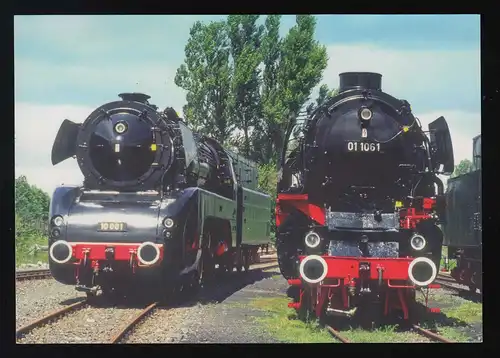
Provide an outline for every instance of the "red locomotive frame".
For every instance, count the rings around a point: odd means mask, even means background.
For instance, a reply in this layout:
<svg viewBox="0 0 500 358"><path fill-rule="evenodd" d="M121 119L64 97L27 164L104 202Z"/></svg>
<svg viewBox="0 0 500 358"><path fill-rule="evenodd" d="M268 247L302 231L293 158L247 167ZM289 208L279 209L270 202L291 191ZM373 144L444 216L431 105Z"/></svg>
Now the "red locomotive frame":
<svg viewBox="0 0 500 358"><path fill-rule="evenodd" d="M386 294L384 300L384 315L387 316L392 310L402 309L404 319L410 319L409 307L414 299L415 285L411 284L408 271L409 267L414 257L386 258L344 257L320 255L327 265L326 275L322 281L315 284L308 283L299 278L288 280L289 285L300 287L300 297L298 302L288 303L289 307L299 310L304 303L305 295L310 293L311 297L307 301L310 305L309 309L315 313L317 317L321 316L327 299L331 299L333 295L340 295L341 309L349 309L348 298L348 290L360 279L372 281L380 280L386 288ZM288 215L287 208L292 207L300 211L319 225L325 226L325 209L313 204L309 203L307 194L292 194L280 193L277 198L275 211L277 227L281 224ZM400 228L405 229L414 229L419 222L433 218L431 213L436 203L435 198L424 198L422 202L422 208L400 208ZM369 270L360 275L360 266L361 262L369 264ZM438 284L428 284L426 288L440 288ZM308 256L299 256L300 263ZM439 312L438 308L428 309L433 312Z"/></svg>

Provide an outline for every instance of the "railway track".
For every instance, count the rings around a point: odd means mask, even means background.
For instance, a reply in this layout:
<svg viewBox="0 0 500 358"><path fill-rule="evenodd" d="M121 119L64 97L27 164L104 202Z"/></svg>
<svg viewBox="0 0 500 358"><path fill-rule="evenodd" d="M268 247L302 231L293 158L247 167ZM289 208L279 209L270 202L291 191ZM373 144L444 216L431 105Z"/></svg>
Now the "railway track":
<svg viewBox="0 0 500 358"><path fill-rule="evenodd" d="M429 330L423 328L415 324L412 324L411 328L412 327L414 331L423 336L433 341L443 343L455 343L457 342L448 339L440 335Z"/></svg>
<svg viewBox="0 0 500 358"><path fill-rule="evenodd" d="M351 343L351 342L341 335L340 332L339 332L328 325L325 326L325 327L332 336L338 340L343 343Z"/></svg>
<svg viewBox="0 0 500 358"><path fill-rule="evenodd" d="M423 328L415 324L412 324L411 328L420 335L424 336L432 341L443 343L456 343L456 342L448 339L436 333L429 330ZM339 332L328 325L325 325L325 327L332 336L339 341L343 343L352 343Z"/></svg>
<svg viewBox="0 0 500 358"><path fill-rule="evenodd" d="M450 276L446 275L440 275L436 279L436 283L440 284L441 288L460 293L471 296L469 298L480 299L482 295L476 291L471 291L469 287L458 282Z"/></svg>
<svg viewBox="0 0 500 358"><path fill-rule="evenodd" d="M36 270L16 271L16 281L26 280L31 279L39 279L52 277L49 269L34 269Z"/></svg>
<svg viewBox="0 0 500 358"><path fill-rule="evenodd" d="M83 300L67 306L63 308L52 312L16 330L16 339L20 339L26 334L33 330L33 329L51 322L52 321L62 318L64 315L82 308L88 304L88 300Z"/></svg>
<svg viewBox="0 0 500 358"><path fill-rule="evenodd" d="M113 344L117 344L121 342L122 338L128 333L132 331L132 329L148 315L152 313L160 304L156 302L147 306L132 319L126 323L122 329L110 339L109 343Z"/></svg>
<svg viewBox="0 0 500 358"><path fill-rule="evenodd" d="M108 310L112 307L104 307L96 306L87 300L82 300L52 312L43 316L16 330L16 338L18 341L31 333L38 328L48 325L57 324L60 322L64 325L65 316L73 312L88 308L97 311L101 310L103 312L97 316L103 315ZM128 318L124 320L125 323L117 333L115 330L113 335L103 343L110 343L115 344L120 343L123 339L128 334L141 322L148 316L160 307L158 302L154 302L141 309L137 313L133 312L132 318ZM278 266L276 260L265 260L269 262L255 264L251 265L251 270L264 270L273 268Z"/></svg>

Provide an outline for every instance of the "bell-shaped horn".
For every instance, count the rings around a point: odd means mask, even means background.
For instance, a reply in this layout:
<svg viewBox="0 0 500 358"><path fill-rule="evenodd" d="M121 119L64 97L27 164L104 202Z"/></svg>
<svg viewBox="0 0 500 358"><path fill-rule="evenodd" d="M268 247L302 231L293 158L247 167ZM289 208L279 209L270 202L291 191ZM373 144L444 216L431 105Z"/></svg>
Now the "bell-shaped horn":
<svg viewBox="0 0 500 358"><path fill-rule="evenodd" d="M432 283L435 279L437 275L437 268L434 262L430 259L426 257L418 257L411 262L408 268L408 274L411 281L417 286L426 286Z"/></svg>
<svg viewBox="0 0 500 358"><path fill-rule="evenodd" d="M316 284L324 280L326 276L328 271L328 267L326 261L321 257L317 255L310 255L303 259L299 267L300 275L304 281L310 284Z"/></svg>

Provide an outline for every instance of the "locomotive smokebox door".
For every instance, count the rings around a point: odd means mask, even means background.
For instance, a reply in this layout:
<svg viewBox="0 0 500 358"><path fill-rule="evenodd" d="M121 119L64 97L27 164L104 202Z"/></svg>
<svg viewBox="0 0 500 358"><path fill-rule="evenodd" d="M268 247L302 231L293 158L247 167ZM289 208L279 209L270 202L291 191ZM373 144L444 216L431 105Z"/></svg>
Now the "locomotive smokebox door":
<svg viewBox="0 0 500 358"><path fill-rule="evenodd" d="M61 125L55 140L53 144L51 156L51 160L53 165L55 165L71 157L76 154L76 147L75 145L77 137L81 124L78 124L66 119L65 119Z"/></svg>
<svg viewBox="0 0 500 358"><path fill-rule="evenodd" d="M443 174L450 175L454 170L454 157L452 143L449 129L445 118L441 116L437 119L429 124L430 138L432 154L431 153L435 169L438 169L440 165L443 165Z"/></svg>

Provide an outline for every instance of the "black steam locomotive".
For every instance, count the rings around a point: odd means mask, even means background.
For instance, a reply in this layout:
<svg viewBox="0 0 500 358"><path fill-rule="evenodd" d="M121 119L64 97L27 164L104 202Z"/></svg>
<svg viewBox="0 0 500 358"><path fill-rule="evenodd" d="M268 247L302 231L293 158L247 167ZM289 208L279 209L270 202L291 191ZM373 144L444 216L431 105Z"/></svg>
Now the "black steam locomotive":
<svg viewBox="0 0 500 358"><path fill-rule="evenodd" d="M473 166L470 172L448 180L446 194L447 203L446 208L446 216L442 226L445 234L444 245L448 246L448 255L457 260L457 266L451 270L451 275L456 281L469 287L472 292L482 291L482 202L481 193L482 177L481 154L481 134L473 138Z"/></svg>
<svg viewBox="0 0 500 358"><path fill-rule="evenodd" d="M160 112L156 106L148 102L149 96L138 93L123 93L120 100L99 106L81 125L66 120L62 123L52 149L53 166L70 157L75 157L84 176L83 186L63 186L56 188L51 200L50 211L49 262L53 277L64 284L73 285L90 295L119 291L133 282L160 282L159 286L166 288L181 282L197 285L211 279L218 272L248 269L259 246L269 242L270 230L269 222L270 197L257 191L257 168L252 162L224 148L214 140L192 132L171 107Z"/></svg>
<svg viewBox="0 0 500 358"><path fill-rule="evenodd" d="M375 301L385 302L385 313L400 306L408 319L407 298L413 297L415 287L427 287L434 281L440 263L443 235L437 225L444 209L443 185L437 174L450 174L454 167L453 151L448 127L444 118L440 117L429 125L430 138L425 134L407 101L398 99L382 91L380 73L341 73L339 93L320 106L306 119L301 127L287 130L294 138L288 138L283 149L281 178L278 184L278 195L276 207L278 259L283 276L301 289L300 298L290 306L316 312L318 316L324 313L346 315L367 297L375 297Z"/></svg>

